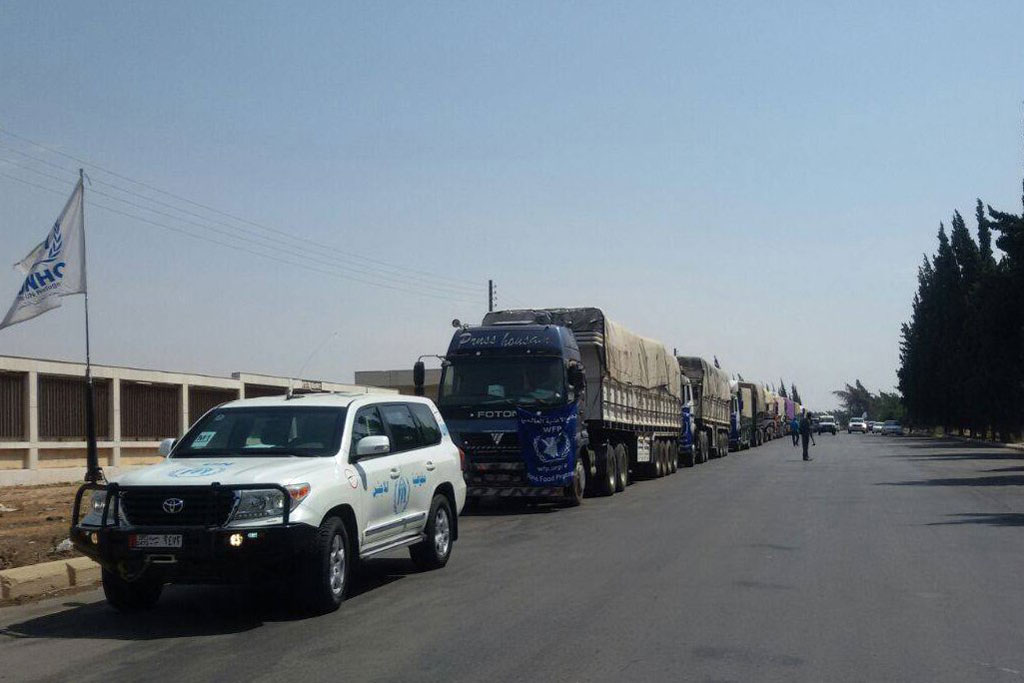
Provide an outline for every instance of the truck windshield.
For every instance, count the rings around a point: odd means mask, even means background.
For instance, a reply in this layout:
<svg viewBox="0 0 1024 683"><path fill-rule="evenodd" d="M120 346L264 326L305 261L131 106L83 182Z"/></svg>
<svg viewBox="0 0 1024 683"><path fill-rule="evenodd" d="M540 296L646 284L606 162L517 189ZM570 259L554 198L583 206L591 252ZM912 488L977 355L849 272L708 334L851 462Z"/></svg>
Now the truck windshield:
<svg viewBox="0 0 1024 683"><path fill-rule="evenodd" d="M214 410L202 418L185 436L173 451L173 458L220 456L243 456L256 457L279 456L329 456L337 453L345 415L344 408L286 406L252 408L226 408Z"/></svg>
<svg viewBox="0 0 1024 683"><path fill-rule="evenodd" d="M512 404L524 404L557 405L565 402L565 385L563 364L560 358L529 358L479 357L455 360L445 368L439 394L439 404L449 406L459 405L466 406Z"/></svg>

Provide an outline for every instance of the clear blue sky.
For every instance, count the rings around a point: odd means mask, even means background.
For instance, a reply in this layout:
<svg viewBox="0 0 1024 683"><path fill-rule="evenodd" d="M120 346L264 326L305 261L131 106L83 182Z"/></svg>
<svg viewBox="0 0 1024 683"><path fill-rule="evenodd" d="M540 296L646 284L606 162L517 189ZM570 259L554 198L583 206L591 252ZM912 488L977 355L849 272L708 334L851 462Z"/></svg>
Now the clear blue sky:
<svg viewBox="0 0 1024 683"><path fill-rule="evenodd" d="M305 374L349 381L353 370L410 366L418 354L443 352L454 316L476 323L483 312L487 277L498 281L499 305L597 305L632 329L687 353L719 357L724 368L759 380L795 382L812 407L832 406L831 390L858 377L874 390L896 384L899 324L907 318L922 252L933 252L938 224L958 208L972 217L975 196L1002 208L1020 211L1024 2L650 3L5 3L0 28L0 122L6 129L203 204L351 252L403 266L479 283L478 303L454 302L352 282L196 240L87 205L94 361L224 374L236 369L293 375L311 350L335 330L340 333L311 363ZM12 264L42 239L65 198L0 177L0 254ZM0 333L0 353L73 359L82 358L80 298L58 310ZM33 164L69 179L63 184L0 161L0 172L70 192L72 174ZM21 279L6 267L0 269L0 304L5 310ZM18 148L70 168L74 162L22 145ZM309 246L310 257L333 260L332 252ZM0 147L0 159L27 161Z"/></svg>

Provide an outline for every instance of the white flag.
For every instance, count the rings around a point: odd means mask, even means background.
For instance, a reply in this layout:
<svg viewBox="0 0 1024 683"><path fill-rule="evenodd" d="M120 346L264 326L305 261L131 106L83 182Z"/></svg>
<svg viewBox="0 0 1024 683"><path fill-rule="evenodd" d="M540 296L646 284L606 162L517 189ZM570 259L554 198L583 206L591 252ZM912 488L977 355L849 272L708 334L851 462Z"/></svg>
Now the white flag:
<svg viewBox="0 0 1024 683"><path fill-rule="evenodd" d="M0 325L0 329L34 317L61 305L61 297L86 292L86 276L83 198L83 186L80 180L56 222L44 241L36 247L21 261L14 266L26 276L14 302Z"/></svg>

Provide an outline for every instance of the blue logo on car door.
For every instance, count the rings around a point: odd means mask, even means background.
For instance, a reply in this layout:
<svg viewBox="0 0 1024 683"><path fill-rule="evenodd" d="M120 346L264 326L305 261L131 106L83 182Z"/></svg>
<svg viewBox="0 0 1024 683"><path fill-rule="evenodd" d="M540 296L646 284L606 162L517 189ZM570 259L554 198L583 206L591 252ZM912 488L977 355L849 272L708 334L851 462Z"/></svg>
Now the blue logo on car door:
<svg viewBox="0 0 1024 683"><path fill-rule="evenodd" d="M393 510L396 515L406 510L409 502L410 486L407 478L403 477L398 480L394 489Z"/></svg>

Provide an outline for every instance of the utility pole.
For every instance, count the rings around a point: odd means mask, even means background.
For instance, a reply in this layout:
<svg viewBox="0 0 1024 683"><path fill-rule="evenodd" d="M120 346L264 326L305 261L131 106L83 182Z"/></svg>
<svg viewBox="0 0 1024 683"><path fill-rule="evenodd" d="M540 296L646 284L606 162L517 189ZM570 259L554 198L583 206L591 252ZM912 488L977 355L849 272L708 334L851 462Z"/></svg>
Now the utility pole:
<svg viewBox="0 0 1024 683"><path fill-rule="evenodd" d="M494 308L494 285L493 280L488 280L488 312L493 312Z"/></svg>

